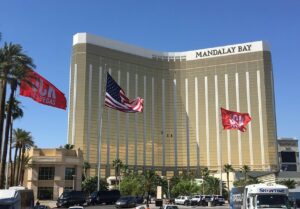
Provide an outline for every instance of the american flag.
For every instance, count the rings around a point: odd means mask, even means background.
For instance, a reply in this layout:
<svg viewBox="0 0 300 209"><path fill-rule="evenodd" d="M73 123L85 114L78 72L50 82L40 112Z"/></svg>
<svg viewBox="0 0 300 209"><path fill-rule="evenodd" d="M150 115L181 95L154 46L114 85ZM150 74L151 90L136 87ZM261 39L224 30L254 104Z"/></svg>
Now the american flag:
<svg viewBox="0 0 300 209"><path fill-rule="evenodd" d="M135 99L131 101L128 99L124 91L111 76L107 71L106 95L105 98L105 106L124 112L129 113L142 112L143 110L143 104L144 100L142 98L138 97Z"/></svg>

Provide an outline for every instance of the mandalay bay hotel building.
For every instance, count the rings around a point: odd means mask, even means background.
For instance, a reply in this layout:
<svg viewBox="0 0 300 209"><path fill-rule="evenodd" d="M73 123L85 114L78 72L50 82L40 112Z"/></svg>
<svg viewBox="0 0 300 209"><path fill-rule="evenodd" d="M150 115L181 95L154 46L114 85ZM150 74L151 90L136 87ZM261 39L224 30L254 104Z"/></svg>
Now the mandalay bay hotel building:
<svg viewBox="0 0 300 209"><path fill-rule="evenodd" d="M91 164L90 174L95 174L99 171L102 177L114 175L113 160L119 159L130 168L139 171L146 169L154 169L160 174L169 176L186 171L198 172L203 166L216 171L227 162L237 169L245 165L250 166L252 170L276 170L278 165L275 109L273 79L271 56L269 49L265 42L261 41L180 52L162 52L149 50L85 33L79 33L73 36L73 46L70 73L70 83L68 131L68 142L83 151L85 160ZM144 111L140 113L125 113L104 107L106 72L109 72L124 90L130 99L140 97L144 98ZM250 113L252 120L248 125L246 133L234 130L223 130L221 119L220 107L233 111ZM100 170L96 169L100 160Z"/></svg>

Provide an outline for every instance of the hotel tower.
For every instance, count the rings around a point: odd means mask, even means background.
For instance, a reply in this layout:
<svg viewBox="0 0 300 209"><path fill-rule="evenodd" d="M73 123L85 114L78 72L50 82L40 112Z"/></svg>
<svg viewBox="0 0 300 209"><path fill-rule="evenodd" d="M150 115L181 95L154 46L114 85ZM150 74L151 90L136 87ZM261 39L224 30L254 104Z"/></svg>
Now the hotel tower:
<svg viewBox="0 0 300 209"><path fill-rule="evenodd" d="M112 161L118 158L132 169L139 171L146 169L153 169L164 175L171 175L185 171L199 172L200 168L207 167L211 170L218 170L225 164L230 164L237 169L245 165L250 166L252 170L276 170L278 165L274 88L271 57L269 49L265 42L260 41L180 52L162 52L150 50L111 40L85 33L79 33L73 36L73 46L70 73L70 83L68 129L68 142L83 151L84 159L92 165L91 173L97 174L97 165L100 160L101 176L109 176L114 174L112 165ZM131 99L141 96L144 100L144 109L142 113L125 113L104 107L106 75L108 71ZM222 130L220 107L233 111L251 114L252 121L247 125L247 132L242 132L235 130Z"/></svg>

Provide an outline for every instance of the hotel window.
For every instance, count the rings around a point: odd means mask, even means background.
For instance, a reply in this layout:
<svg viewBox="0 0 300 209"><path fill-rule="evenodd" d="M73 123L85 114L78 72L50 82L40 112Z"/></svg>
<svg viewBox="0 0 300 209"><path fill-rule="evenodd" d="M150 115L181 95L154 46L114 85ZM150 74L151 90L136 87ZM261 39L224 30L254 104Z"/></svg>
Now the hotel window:
<svg viewBox="0 0 300 209"><path fill-rule="evenodd" d="M53 167L40 167L39 170L39 174L38 179L41 180L53 180L54 178L54 174L55 168Z"/></svg>
<svg viewBox="0 0 300 209"><path fill-rule="evenodd" d="M73 180L73 176L75 175L75 168L65 168L65 180Z"/></svg>

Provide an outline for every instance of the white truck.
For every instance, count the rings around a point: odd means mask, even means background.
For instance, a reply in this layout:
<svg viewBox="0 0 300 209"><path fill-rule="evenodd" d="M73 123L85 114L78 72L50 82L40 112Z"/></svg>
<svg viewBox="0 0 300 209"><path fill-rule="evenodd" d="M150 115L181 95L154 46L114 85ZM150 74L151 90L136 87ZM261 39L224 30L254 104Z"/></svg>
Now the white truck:
<svg viewBox="0 0 300 209"><path fill-rule="evenodd" d="M34 205L34 203L33 190L26 189L25 187L9 187L11 188L7 189L0 190L0 209L33 209Z"/></svg>
<svg viewBox="0 0 300 209"><path fill-rule="evenodd" d="M288 198L288 189L286 186L277 184L267 183L269 184L258 184L248 185L244 187L240 187L232 188L230 194L230 209L253 209L266 208L270 209L281 208L290 208Z"/></svg>

